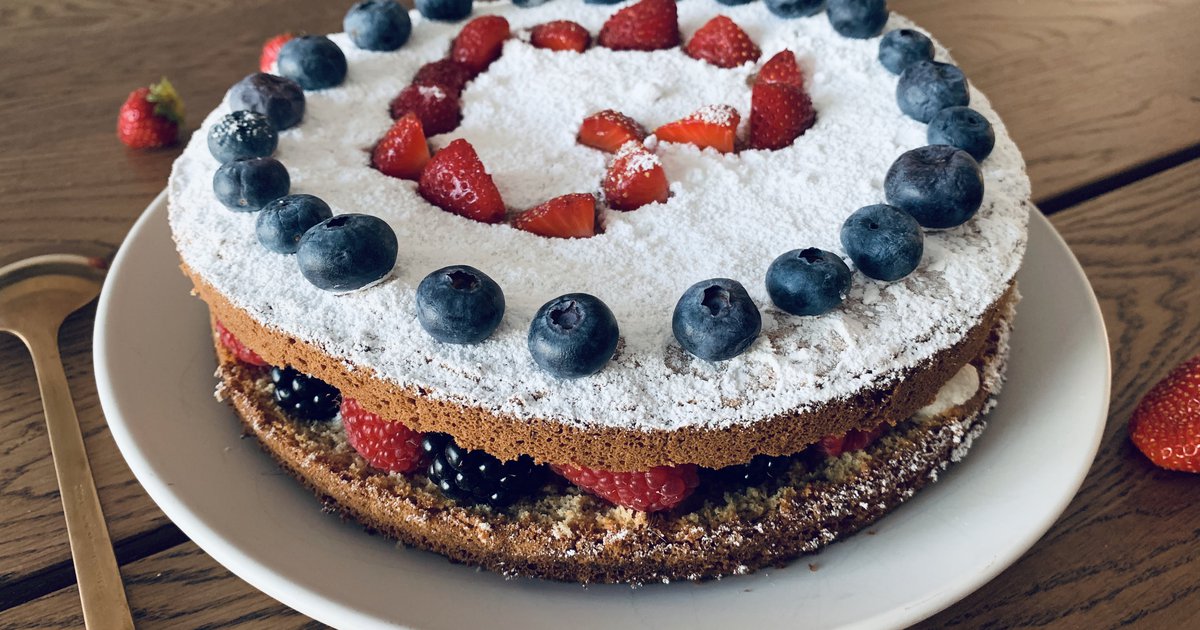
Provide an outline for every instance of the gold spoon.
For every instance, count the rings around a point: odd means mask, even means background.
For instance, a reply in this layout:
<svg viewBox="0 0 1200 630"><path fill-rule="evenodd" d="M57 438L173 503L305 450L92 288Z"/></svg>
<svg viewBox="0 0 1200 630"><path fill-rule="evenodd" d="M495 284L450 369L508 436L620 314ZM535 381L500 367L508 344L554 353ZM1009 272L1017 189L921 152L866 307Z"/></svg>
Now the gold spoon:
<svg viewBox="0 0 1200 630"><path fill-rule="evenodd" d="M59 352L57 339L59 328L68 315L91 302L99 295L107 267L106 259L64 254L49 254L27 258L0 268L0 330L14 334L24 342L32 355L41 395L54 464L60 491L86 627L90 629L130 629L134 627L119 571L101 508L78 421Z"/></svg>

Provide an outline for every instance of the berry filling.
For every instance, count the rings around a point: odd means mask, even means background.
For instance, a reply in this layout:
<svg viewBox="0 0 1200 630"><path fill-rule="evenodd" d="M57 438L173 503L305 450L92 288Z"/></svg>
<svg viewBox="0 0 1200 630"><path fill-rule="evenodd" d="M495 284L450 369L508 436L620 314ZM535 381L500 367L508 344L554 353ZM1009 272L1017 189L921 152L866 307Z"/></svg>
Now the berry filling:
<svg viewBox="0 0 1200 630"><path fill-rule="evenodd" d="M619 506L642 512L666 511L688 505L686 500L698 493L720 493L786 482L796 472L811 471L822 463L865 450L893 428L885 423L870 431L853 430L841 436L827 436L798 454L783 456L758 455L748 462L715 470L691 464L655 467L645 471L610 471L570 464L543 466L525 454L515 460L503 461L484 451L462 448L449 434L416 432L400 421L388 419L366 410L354 399L343 397L335 387L290 368L270 367L273 399L286 416L298 422L328 421L339 417L348 443L370 467L384 473L424 476L446 500L464 506L482 505L501 510L525 498L537 499L539 492L570 492L571 486ZM557 312L559 325L570 329L579 323L580 313L566 309ZM218 323L222 344L239 354L225 339L236 340ZM239 344L243 352L252 352Z"/></svg>

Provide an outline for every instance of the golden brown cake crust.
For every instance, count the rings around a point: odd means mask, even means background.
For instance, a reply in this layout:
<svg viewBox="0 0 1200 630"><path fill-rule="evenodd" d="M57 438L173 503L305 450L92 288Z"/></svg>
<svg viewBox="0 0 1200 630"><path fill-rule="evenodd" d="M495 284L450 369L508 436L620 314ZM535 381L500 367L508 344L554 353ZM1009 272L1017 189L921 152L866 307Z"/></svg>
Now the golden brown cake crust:
<svg viewBox="0 0 1200 630"><path fill-rule="evenodd" d="M197 295L207 303L213 316L245 344L273 365L290 365L333 385L367 409L387 419L398 420L417 431L450 433L463 448L484 450L505 461L526 454L543 463L574 464L615 471L648 469L655 466L693 463L712 468L745 463L757 454L784 455L798 452L826 435L839 435L853 429L871 429L886 421L895 425L935 399L937 391L967 362L982 352L989 332L1018 299L1016 289L1011 285L957 344L940 351L924 365L907 373L889 388L862 391L852 398L834 401L813 410L782 415L720 429L691 428L656 431L602 427L579 428L550 419L522 419L436 399L376 377L371 370L352 367L303 340L290 337L253 318L183 264L183 271L191 278Z"/></svg>
<svg viewBox="0 0 1200 630"><path fill-rule="evenodd" d="M980 372L980 388L970 400L932 419L907 420L866 450L834 459L796 464L785 481L749 489L719 486L706 488L674 511L646 514L614 506L561 482L552 482L537 497L523 500L502 513L485 507L464 508L444 499L422 475L388 475L370 468L346 443L338 423L301 423L290 420L273 404L265 370L238 363L218 342L220 395L234 405L248 433L256 437L264 450L320 497L327 507L406 544L440 553L450 559L507 574L577 582L645 582L684 579L696 580L745 573L767 566L779 565L866 527L936 478L938 473L963 455L984 427L983 418L1000 386L1013 310L1007 308L970 362Z"/></svg>

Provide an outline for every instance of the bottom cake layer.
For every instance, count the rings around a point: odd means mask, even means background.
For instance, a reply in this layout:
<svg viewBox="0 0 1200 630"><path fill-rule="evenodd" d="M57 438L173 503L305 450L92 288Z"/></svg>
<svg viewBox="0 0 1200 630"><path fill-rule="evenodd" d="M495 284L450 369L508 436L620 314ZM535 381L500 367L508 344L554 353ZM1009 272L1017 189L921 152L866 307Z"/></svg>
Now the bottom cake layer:
<svg viewBox="0 0 1200 630"><path fill-rule="evenodd" d="M781 564L863 529L938 478L939 473L962 458L985 427L984 415L993 406L1003 380L1012 311L999 320L984 349L939 393L939 401L888 431L864 449L828 458L816 447L795 456L787 473L756 486L738 485L715 471L703 471L699 490L674 510L647 514L611 504L559 479L549 481L539 492L500 511L486 506L462 506L444 497L423 474L389 474L371 468L348 443L340 421L313 423L289 419L274 402L268 370L240 363L219 343L218 398L231 401L247 430L278 463L316 493L327 508L405 544L440 553L449 559L510 575L578 582L632 582L712 579Z"/></svg>

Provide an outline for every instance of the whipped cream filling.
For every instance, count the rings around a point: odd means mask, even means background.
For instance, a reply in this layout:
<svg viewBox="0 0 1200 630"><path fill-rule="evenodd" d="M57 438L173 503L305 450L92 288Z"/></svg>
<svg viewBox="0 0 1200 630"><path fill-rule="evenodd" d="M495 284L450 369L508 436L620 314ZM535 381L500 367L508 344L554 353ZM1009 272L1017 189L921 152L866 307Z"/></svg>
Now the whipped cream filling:
<svg viewBox="0 0 1200 630"><path fill-rule="evenodd" d="M935 418L958 406L962 405L971 400L979 390L981 383L978 370L972 364L967 364L962 368L945 384L940 388L934 401L916 412L917 418L930 419Z"/></svg>
<svg viewBox="0 0 1200 630"><path fill-rule="evenodd" d="M398 52L358 51L342 33L331 36L349 58L349 75L342 86L307 94L307 111L301 125L281 133L276 157L289 168L293 192L320 195L337 213L360 212L380 216L394 228L401 244L397 267L384 282L365 290L334 296L304 281L292 257L270 253L254 240L254 215L229 212L214 198L210 183L218 164L205 147L206 130L229 109L225 103L209 115L173 169L169 187L171 225L182 259L192 270L260 322L316 345L351 366L432 397L522 418L552 418L571 425L643 429L719 428L813 407L888 383L958 340L1005 290L1024 256L1029 187L1022 157L984 96L973 88L971 105L993 122L997 137L995 152L982 164L987 190L979 215L960 227L927 233L925 259L911 276L890 284L857 274L844 306L815 319L794 317L773 307L763 285L766 269L776 256L794 248L817 247L843 254L838 234L843 220L860 206L884 201L883 178L900 153L925 144L926 126L903 116L895 102L896 79L877 62L878 39L852 40L836 35L825 16L780 20L759 3L727 7L707 0L685 0L678 5L684 41L709 18L722 13L741 25L763 50L762 62L785 47L797 53L818 115L816 125L787 150L729 155L661 142L656 149L673 188L670 201L603 216L604 234L584 240L547 239L500 225L479 224L433 207L417 194L415 183L384 176L369 167L369 149L391 125L387 105L422 64L443 57L463 23L430 22L413 12L413 38ZM503 56L463 91L464 120L456 131L430 139L436 149L461 136L473 143L511 209L525 209L560 194L598 191L608 156L574 142L580 120L599 109L616 108L651 129L710 104L732 104L748 124L753 65L726 70L689 58L678 49L648 53L590 49L582 54L538 50L515 38L505 44ZM536 368L524 344L530 319L543 302L577 290L600 296L617 315L623 339L613 360L600 374L573 381L558 380ZM763 312L763 333L745 355L713 364L690 356L672 339L670 321L675 302L689 285L714 276L742 281ZM450 264L470 264L492 276L505 291L508 312L494 336L476 347L439 344L422 331L415 317L414 288L427 273ZM560 1L525 10L504 2L477 4L473 15L504 14L519 38L536 24L556 19L576 20L594 34L619 6ZM914 26L893 14L887 29ZM939 46L938 60L951 61Z"/></svg>

